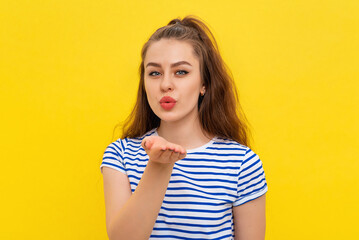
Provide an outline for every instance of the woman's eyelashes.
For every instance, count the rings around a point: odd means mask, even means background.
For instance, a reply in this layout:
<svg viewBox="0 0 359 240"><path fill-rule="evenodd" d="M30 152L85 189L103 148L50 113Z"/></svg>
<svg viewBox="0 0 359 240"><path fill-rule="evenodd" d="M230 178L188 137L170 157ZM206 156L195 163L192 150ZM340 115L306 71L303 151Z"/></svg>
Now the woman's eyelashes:
<svg viewBox="0 0 359 240"><path fill-rule="evenodd" d="M180 71L176 71L178 72L176 73L181 72L183 73L178 75L184 75L188 74L188 72L184 70L178 70Z"/></svg>
<svg viewBox="0 0 359 240"><path fill-rule="evenodd" d="M157 72L158 74L159 72L152 71L154 72L150 72L149 75L150 76L157 76Z"/></svg>
<svg viewBox="0 0 359 240"><path fill-rule="evenodd" d="M184 70L178 70L177 72L176 70L176 75L184 75L188 74L188 72ZM160 73L156 71L153 71L149 73L149 76L157 76L161 74L162 73ZM180 74L177 74L178 73Z"/></svg>

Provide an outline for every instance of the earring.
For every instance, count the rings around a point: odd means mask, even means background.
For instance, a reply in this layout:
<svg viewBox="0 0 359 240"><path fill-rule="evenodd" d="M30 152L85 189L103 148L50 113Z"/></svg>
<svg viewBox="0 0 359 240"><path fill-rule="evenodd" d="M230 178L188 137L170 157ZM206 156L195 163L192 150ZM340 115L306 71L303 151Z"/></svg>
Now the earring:
<svg viewBox="0 0 359 240"><path fill-rule="evenodd" d="M201 92L200 90L200 95L203 97L205 93L205 86L203 86Z"/></svg>

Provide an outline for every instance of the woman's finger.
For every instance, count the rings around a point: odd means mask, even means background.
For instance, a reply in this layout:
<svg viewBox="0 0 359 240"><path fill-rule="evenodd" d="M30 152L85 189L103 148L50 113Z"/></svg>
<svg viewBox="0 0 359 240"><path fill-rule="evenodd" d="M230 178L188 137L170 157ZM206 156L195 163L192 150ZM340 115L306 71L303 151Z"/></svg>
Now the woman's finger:
<svg viewBox="0 0 359 240"><path fill-rule="evenodd" d="M146 137L142 140L141 145L145 150L149 150L151 149L153 144L153 139L152 141L151 137Z"/></svg>
<svg viewBox="0 0 359 240"><path fill-rule="evenodd" d="M178 152L173 152L171 156L171 162L177 161L179 157L180 153Z"/></svg>
<svg viewBox="0 0 359 240"><path fill-rule="evenodd" d="M172 153L173 152L168 149L166 149L162 154L160 158L161 160L161 162L168 163L169 161L169 159Z"/></svg>

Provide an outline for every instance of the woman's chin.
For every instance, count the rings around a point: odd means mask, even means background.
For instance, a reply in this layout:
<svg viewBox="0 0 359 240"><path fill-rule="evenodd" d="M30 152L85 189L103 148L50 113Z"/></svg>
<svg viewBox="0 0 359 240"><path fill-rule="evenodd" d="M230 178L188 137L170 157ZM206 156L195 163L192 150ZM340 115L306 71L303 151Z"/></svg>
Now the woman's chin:
<svg viewBox="0 0 359 240"><path fill-rule="evenodd" d="M167 117L168 116L159 119L161 119L161 122L172 123L170 122L174 123L172 122L177 122L179 119L180 121L180 119L173 117Z"/></svg>
<svg viewBox="0 0 359 240"><path fill-rule="evenodd" d="M168 112L166 113L162 113L157 115L161 120L163 122L176 122L180 120L181 119L178 115L173 113Z"/></svg>

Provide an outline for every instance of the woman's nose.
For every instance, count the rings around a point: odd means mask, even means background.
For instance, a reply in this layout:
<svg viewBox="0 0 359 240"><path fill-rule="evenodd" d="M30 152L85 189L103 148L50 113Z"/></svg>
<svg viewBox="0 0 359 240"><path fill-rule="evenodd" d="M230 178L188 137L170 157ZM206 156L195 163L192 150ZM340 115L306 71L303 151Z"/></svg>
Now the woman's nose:
<svg viewBox="0 0 359 240"><path fill-rule="evenodd" d="M171 77L170 74L164 74L161 82L161 87L162 91L169 91L173 90L173 82Z"/></svg>

